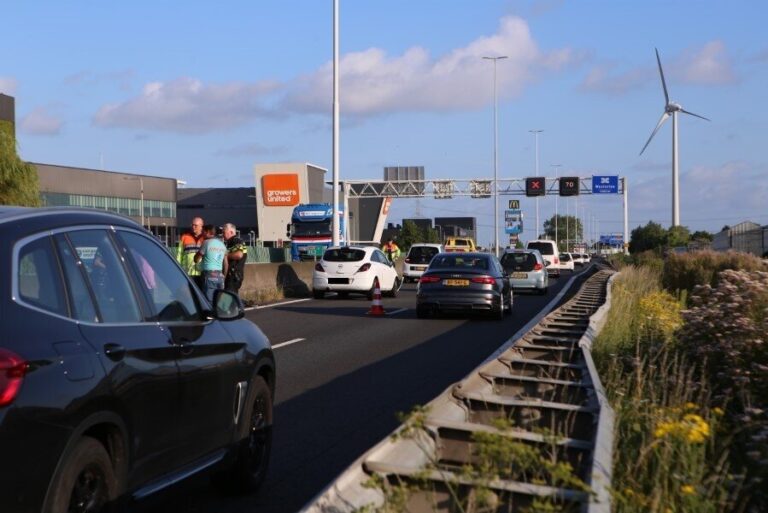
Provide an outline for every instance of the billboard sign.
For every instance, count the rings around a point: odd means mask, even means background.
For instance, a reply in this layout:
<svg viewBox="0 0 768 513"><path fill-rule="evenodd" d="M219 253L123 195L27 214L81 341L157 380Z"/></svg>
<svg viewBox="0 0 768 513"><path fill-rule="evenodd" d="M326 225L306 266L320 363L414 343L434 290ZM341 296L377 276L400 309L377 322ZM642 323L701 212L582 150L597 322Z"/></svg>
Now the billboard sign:
<svg viewBox="0 0 768 513"><path fill-rule="evenodd" d="M471 180L470 183L470 193L472 198L490 198L492 195L492 188L491 181L483 180Z"/></svg>
<svg viewBox="0 0 768 513"><path fill-rule="evenodd" d="M618 175L598 176L596 175L592 177L592 194L618 194L618 185L619 179Z"/></svg>
<svg viewBox="0 0 768 513"><path fill-rule="evenodd" d="M294 206L300 203L299 192L299 178L298 174L271 174L262 176L262 198L265 206Z"/></svg>
<svg viewBox="0 0 768 513"><path fill-rule="evenodd" d="M600 244L622 247L624 242L623 238L623 234L610 234L608 235L600 235Z"/></svg>
<svg viewBox="0 0 768 513"><path fill-rule="evenodd" d="M511 209L520 209L520 200L512 199L510 200L508 200L508 208Z"/></svg>
<svg viewBox="0 0 768 513"><path fill-rule="evenodd" d="M454 181L448 180L443 181L434 181L434 199L448 199L452 198L455 189L455 185Z"/></svg>
<svg viewBox="0 0 768 513"><path fill-rule="evenodd" d="M509 209L505 211L505 233L511 235L517 235L523 232L523 217L522 213L520 209Z"/></svg>

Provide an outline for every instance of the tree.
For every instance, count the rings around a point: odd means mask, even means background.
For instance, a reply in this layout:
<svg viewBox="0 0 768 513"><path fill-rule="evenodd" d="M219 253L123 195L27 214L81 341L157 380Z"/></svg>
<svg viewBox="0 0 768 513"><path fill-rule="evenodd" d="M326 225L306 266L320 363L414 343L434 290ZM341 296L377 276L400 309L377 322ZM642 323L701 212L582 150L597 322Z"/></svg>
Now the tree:
<svg viewBox="0 0 768 513"><path fill-rule="evenodd" d="M559 245L561 250L565 250L566 246L564 241L569 240L581 240L583 237L583 229L581 221L576 216L570 216L558 215L544 221L544 232L547 237L552 240L558 240ZM557 221L557 237L554 229Z"/></svg>
<svg viewBox="0 0 768 513"><path fill-rule="evenodd" d="M629 251L633 254L649 250L660 250L666 246L668 233L660 224L650 221L644 226L638 226L636 229L632 230L629 245Z"/></svg>
<svg viewBox="0 0 768 513"><path fill-rule="evenodd" d="M17 153L16 144L12 125L6 121L0 121L0 204L24 206L40 206L38 177L36 168L32 165L21 160Z"/></svg>
<svg viewBox="0 0 768 513"><path fill-rule="evenodd" d="M439 232L433 228L426 228L423 241L429 243L441 243Z"/></svg>
<svg viewBox="0 0 768 513"><path fill-rule="evenodd" d="M702 231L700 230L693 233L690 237L691 241L706 242L713 242L713 235L706 231Z"/></svg>
<svg viewBox="0 0 768 513"><path fill-rule="evenodd" d="M397 241L398 246L402 252L406 253L412 244L424 241L424 232L412 221L404 221L400 234Z"/></svg>
<svg viewBox="0 0 768 513"><path fill-rule="evenodd" d="M669 247L683 247L687 246L690 240L690 232L688 228L684 226L674 226L669 228L667 235L666 246Z"/></svg>

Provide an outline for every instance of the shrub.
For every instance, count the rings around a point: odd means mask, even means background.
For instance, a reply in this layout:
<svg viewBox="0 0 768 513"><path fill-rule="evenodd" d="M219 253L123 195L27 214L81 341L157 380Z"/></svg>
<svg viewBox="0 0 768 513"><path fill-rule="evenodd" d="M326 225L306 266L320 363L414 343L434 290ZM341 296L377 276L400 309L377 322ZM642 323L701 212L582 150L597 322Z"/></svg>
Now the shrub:
<svg viewBox="0 0 768 513"><path fill-rule="evenodd" d="M683 313L685 323L679 334L681 344L690 357L705 362L708 380L716 403L729 411L727 418L737 436L737 450L733 451L734 464L747 466L747 494L751 495L755 511L768 511L768 493L764 485L768 477L768 343L768 272L752 272L728 270L718 274L716 287L708 284L696 288L691 297L691 308Z"/></svg>
<svg viewBox="0 0 768 513"><path fill-rule="evenodd" d="M653 250L648 250L632 255L634 265L638 267L646 267L659 272L660 274L664 266L664 262L658 252Z"/></svg>
<svg viewBox="0 0 768 513"><path fill-rule="evenodd" d="M699 251L694 253L682 254L670 254L664 262L662 280L663 286L670 291L686 291L690 293L696 285L706 285L717 286L719 272L729 269L752 271L765 270L766 266L761 259L749 254L730 251L725 253L710 251Z"/></svg>

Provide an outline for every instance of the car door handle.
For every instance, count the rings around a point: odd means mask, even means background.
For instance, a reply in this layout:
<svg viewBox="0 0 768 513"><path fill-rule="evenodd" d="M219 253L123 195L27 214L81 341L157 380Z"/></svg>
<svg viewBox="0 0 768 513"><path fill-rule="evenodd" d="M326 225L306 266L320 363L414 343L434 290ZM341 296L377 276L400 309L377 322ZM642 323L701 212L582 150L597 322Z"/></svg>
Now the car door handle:
<svg viewBox="0 0 768 513"><path fill-rule="evenodd" d="M125 355L126 351L122 345L114 343L108 343L104 345L104 354L111 360L115 361L119 361L123 359Z"/></svg>

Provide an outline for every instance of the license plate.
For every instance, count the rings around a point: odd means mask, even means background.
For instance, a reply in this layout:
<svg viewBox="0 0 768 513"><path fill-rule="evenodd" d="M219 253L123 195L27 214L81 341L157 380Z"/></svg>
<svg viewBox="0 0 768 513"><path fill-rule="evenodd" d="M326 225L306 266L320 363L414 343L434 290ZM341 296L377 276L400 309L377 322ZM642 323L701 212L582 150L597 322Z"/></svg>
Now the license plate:
<svg viewBox="0 0 768 513"><path fill-rule="evenodd" d="M414 266L414 269L418 271L423 271L427 269L427 266Z"/></svg>
<svg viewBox="0 0 768 513"><path fill-rule="evenodd" d="M461 279L447 279L442 281L445 286L468 286L469 284L469 280Z"/></svg>
<svg viewBox="0 0 768 513"><path fill-rule="evenodd" d="M528 277L527 273L523 272L515 272L510 276L514 279L525 279Z"/></svg>

